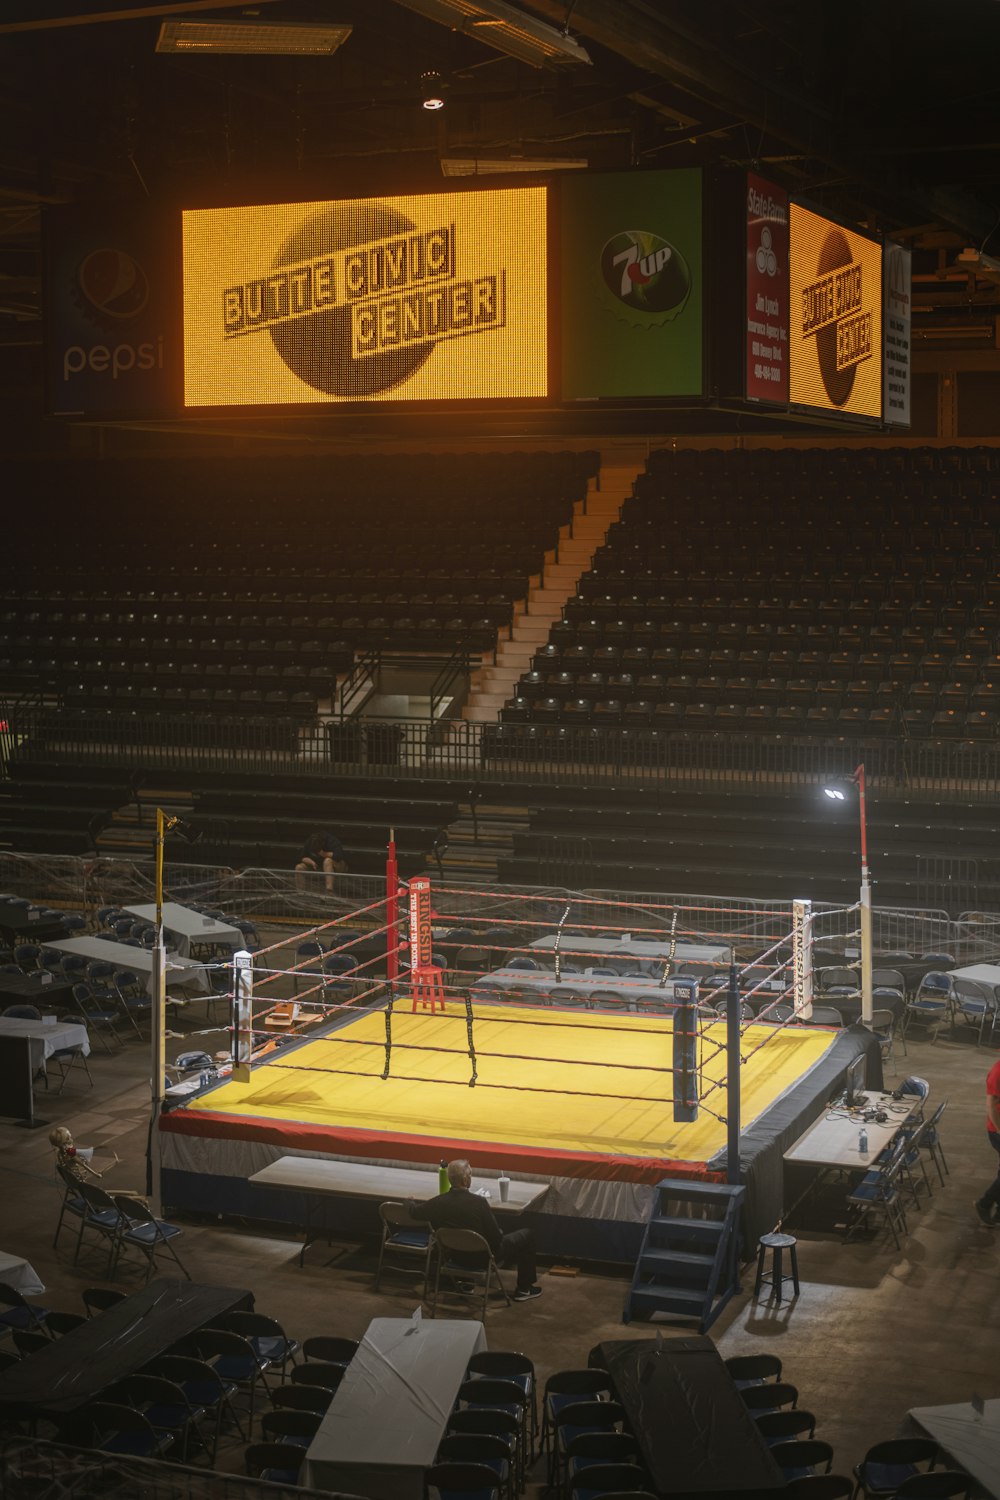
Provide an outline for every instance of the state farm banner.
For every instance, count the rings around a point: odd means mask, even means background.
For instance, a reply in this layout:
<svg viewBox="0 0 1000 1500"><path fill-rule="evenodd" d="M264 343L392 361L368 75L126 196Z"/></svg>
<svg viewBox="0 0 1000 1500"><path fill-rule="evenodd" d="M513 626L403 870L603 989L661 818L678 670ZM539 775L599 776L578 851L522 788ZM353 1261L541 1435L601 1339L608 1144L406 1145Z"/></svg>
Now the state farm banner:
<svg viewBox="0 0 1000 1500"><path fill-rule="evenodd" d="M184 399L188 407L325 402L421 401L539 397L547 395L547 189L531 188L186 211L183 215Z"/></svg>
<svg viewBox="0 0 1000 1500"><path fill-rule="evenodd" d="M582 176L561 183L560 244L562 394L566 399L699 395L703 384L702 177L698 169Z"/></svg>
<svg viewBox="0 0 1000 1500"><path fill-rule="evenodd" d="M789 264L788 196L784 191L754 174L746 174L746 317L745 394L747 400L786 403L789 392Z"/></svg>
<svg viewBox="0 0 1000 1500"><path fill-rule="evenodd" d="M884 275L884 362L883 421L894 426L909 427L911 423L910 397L911 393L911 251L897 242L886 242L883 255Z"/></svg>
<svg viewBox="0 0 1000 1500"><path fill-rule="evenodd" d="M71 207L46 209L43 219L44 263L45 391L47 412L54 415L174 413L181 401L180 250L178 215L154 210L119 210L107 205L89 208Z"/></svg>

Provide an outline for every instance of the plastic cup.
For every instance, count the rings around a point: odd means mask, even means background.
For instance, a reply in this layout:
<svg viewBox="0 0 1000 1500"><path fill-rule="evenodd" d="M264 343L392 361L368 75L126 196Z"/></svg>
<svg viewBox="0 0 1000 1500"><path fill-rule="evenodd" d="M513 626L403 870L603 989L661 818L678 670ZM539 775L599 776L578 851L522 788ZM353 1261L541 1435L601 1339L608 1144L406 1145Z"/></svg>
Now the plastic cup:
<svg viewBox="0 0 1000 1500"><path fill-rule="evenodd" d="M510 1183L510 1179L505 1176L501 1176L498 1180L498 1186L500 1202L505 1203L508 1201Z"/></svg>

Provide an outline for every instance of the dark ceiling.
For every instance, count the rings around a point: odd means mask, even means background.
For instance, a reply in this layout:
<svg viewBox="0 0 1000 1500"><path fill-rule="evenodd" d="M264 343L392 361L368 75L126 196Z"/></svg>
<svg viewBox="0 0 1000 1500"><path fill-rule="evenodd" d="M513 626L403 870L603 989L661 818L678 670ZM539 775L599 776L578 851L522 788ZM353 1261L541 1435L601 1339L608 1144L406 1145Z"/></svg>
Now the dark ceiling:
<svg viewBox="0 0 1000 1500"><path fill-rule="evenodd" d="M516 0L523 9L570 33L588 49L593 65L537 70L387 0L260 0L252 7L188 0L179 4L6 0L0 15L0 342L30 342L39 329L39 212L46 203L101 200L200 203L345 195L443 186L442 155L584 156L593 170L751 164L829 212L909 240L915 248L916 331L986 328L1000 311L1000 284L954 265L962 247L1000 251L1000 5L993 0L953 0L947 5L780 0ZM237 15L243 9L263 18L349 21L354 31L335 56L322 59L159 55L153 50L161 19L172 14ZM420 109L420 73L432 67L444 76L447 105L435 115Z"/></svg>

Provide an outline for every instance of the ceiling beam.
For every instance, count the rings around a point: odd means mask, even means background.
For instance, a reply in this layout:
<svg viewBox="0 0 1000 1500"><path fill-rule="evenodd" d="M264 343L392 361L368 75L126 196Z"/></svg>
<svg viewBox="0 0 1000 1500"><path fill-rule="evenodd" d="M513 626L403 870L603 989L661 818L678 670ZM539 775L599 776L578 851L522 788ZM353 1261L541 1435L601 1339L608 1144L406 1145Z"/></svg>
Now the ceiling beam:
<svg viewBox="0 0 1000 1500"><path fill-rule="evenodd" d="M209 11L245 8L246 0L178 0L174 3L167 3L163 0L153 0L153 3L133 5L124 8L76 9L65 15L38 16L36 7L28 7L36 13L21 20L0 21L0 34L59 29L122 21L131 21ZM255 5L274 4L277 0L255 0Z"/></svg>
<svg viewBox="0 0 1000 1500"><path fill-rule="evenodd" d="M810 160L836 171L840 183L866 184L865 202L870 202L872 188L877 190L881 215L907 223L926 215L928 209L972 238L981 238L997 215L984 201L929 191L895 171L879 171L864 148L844 142L841 123L815 97L770 82L765 88L748 63L745 67L721 51L718 36L711 33L711 11L706 9L705 30L701 35L675 27L659 0L575 0L571 13L571 29L656 76L672 81L713 110L727 109L761 135L761 142L785 142ZM531 8L554 24L565 25L566 0L530 0ZM747 148L747 158L761 153Z"/></svg>

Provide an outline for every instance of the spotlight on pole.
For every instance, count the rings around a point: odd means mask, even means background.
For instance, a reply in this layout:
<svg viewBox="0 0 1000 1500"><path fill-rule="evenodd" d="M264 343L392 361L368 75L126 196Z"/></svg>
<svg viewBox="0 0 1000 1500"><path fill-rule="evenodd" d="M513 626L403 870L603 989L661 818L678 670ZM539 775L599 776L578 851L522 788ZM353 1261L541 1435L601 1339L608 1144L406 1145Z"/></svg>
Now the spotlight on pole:
<svg viewBox="0 0 1000 1500"><path fill-rule="evenodd" d="M436 111L444 108L445 104L443 79L438 71L427 71L422 74L420 79L423 110Z"/></svg>
<svg viewBox="0 0 1000 1500"><path fill-rule="evenodd" d="M823 785L822 789L825 796L836 802L846 802L851 792L856 793L858 801L860 836L860 895L859 896L862 1022L871 1028L873 1007L872 982L873 952L871 886L868 862L865 786L865 768L862 762L851 775Z"/></svg>

